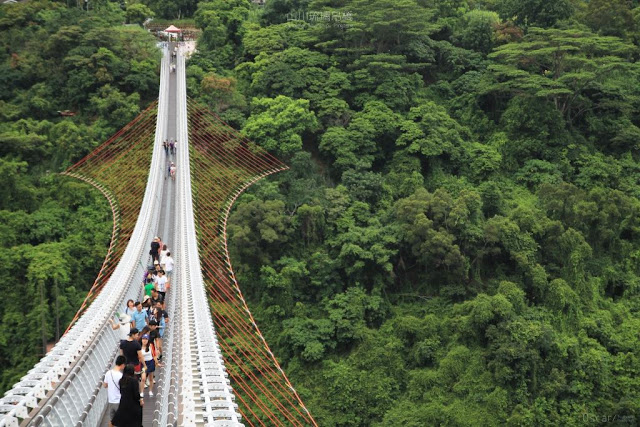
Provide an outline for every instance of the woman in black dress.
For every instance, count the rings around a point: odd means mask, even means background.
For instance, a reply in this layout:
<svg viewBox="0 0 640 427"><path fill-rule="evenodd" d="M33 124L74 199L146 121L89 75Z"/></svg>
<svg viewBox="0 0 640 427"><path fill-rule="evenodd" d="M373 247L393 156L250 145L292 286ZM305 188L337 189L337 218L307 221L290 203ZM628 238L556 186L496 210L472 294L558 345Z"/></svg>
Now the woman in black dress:
<svg viewBox="0 0 640 427"><path fill-rule="evenodd" d="M123 375L119 382L121 397L120 403L115 415L111 421L112 425L116 427L142 427L142 414L143 398L139 391L139 385L134 373L134 366L130 364L124 368Z"/></svg>

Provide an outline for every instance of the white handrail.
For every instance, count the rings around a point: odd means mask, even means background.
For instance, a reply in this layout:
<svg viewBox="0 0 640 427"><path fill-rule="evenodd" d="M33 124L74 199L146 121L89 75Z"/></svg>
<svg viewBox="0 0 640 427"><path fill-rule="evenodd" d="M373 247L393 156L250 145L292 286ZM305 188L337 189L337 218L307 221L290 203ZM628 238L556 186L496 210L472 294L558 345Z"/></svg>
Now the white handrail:
<svg viewBox="0 0 640 427"><path fill-rule="evenodd" d="M180 320L182 329L181 340L180 378L181 384L180 393L182 410L180 424L187 426L202 422L212 426L219 419L225 419L225 426L243 426L240 415L234 402L235 398L227 376L221 351L217 339L203 279L197 242L193 205L188 143L188 126L185 69L185 56L179 53L177 72L178 88L177 93L178 139L183 149L179 150L177 183L179 206L177 229L180 249L176 263L182 266L178 276L179 284L182 288L181 299L182 315ZM212 392L224 397L224 411L220 411L221 401L213 402L211 398ZM198 356L194 360L191 356L193 352Z"/></svg>

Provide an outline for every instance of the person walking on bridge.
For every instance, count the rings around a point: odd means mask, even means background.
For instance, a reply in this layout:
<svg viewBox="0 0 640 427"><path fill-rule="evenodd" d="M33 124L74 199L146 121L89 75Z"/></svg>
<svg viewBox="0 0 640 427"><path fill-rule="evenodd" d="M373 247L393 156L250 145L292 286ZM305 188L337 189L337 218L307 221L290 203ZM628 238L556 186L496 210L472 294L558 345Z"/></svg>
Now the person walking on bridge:
<svg viewBox="0 0 640 427"><path fill-rule="evenodd" d="M163 302L166 298L166 292L167 278L164 273L166 273L162 270L161 269L155 279L155 287L162 296Z"/></svg>
<svg viewBox="0 0 640 427"><path fill-rule="evenodd" d="M167 287L171 285L170 284L174 267L174 261L172 257L170 252L167 252L166 256L163 259L163 265L167 278Z"/></svg>
<svg viewBox="0 0 640 427"><path fill-rule="evenodd" d="M160 239L156 236L151 243L150 245L150 249L149 253L152 257L153 262L154 261L159 261L160 247Z"/></svg>
<svg viewBox="0 0 640 427"><path fill-rule="evenodd" d="M126 340L120 344L121 355L125 357L127 364L137 365L143 363L143 359L141 351L141 347L139 342L137 339L139 330L135 328L132 328Z"/></svg>
<svg viewBox="0 0 640 427"><path fill-rule="evenodd" d="M109 420L113 419L119 406L121 397L119 381L123 376L123 371L125 367L125 356L119 355L116 359L114 368L106 373L103 382L103 387L107 388L108 402Z"/></svg>
<svg viewBox="0 0 640 427"><path fill-rule="evenodd" d="M164 260L168 252L168 248L166 244L163 243L162 248L160 252L160 260L159 264L162 266L164 264Z"/></svg>
<svg viewBox="0 0 640 427"><path fill-rule="evenodd" d="M131 315L132 321L132 325L136 330L141 330L147 325L148 315L147 311L143 309L142 303L139 301L135 301L136 311Z"/></svg>
<svg viewBox="0 0 640 427"><path fill-rule="evenodd" d="M131 328L131 318L128 314L116 313L115 317L119 320L114 322L114 319L110 319L113 330L119 329L120 333L120 343L126 340L130 332Z"/></svg>
<svg viewBox="0 0 640 427"><path fill-rule="evenodd" d="M114 416L111 420L111 424L116 427L138 427L142 426L142 407L144 404L143 394L139 392L139 386L136 378L134 375L134 368L132 364L127 364L123 371L123 375L119 382L121 397L119 406Z"/></svg>
<svg viewBox="0 0 640 427"><path fill-rule="evenodd" d="M141 339L142 353L144 358L146 370L146 374L148 379L149 385L149 396L153 398L154 373L157 367L163 367L158 360L157 357L155 345L151 340L149 334L144 334Z"/></svg>

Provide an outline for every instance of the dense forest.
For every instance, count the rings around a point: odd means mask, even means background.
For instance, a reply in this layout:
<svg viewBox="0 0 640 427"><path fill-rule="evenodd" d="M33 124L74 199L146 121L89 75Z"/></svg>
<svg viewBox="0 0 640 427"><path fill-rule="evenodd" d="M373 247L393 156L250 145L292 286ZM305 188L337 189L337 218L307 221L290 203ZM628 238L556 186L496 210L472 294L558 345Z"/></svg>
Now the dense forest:
<svg viewBox="0 0 640 427"><path fill-rule="evenodd" d="M189 93L247 136L286 162L291 170L255 185L236 202L229 224L231 257L240 283L264 335L320 426L532 425L575 426L615 419L632 425L640 421L640 167L636 163L640 155L640 7L636 0L268 0L263 8L245 0L128 1L126 5L102 0L83 10L76 3L36 1L0 7L0 68L0 165L8 182L0 199L4 306L0 307L0 388L5 388L32 364L45 341L52 340L70 317L98 269L109 237L109 211L100 194L54 174L78 159L128 121L157 94L158 53L148 32L121 23L188 17L201 30L198 49L186 68ZM56 110L76 110L76 116L60 118Z"/></svg>
<svg viewBox="0 0 640 427"><path fill-rule="evenodd" d="M85 184L57 174L81 158L131 120L151 101L157 98L160 54L151 35L138 26L122 26L127 17L118 4L105 2L89 12L67 6L65 2L31 1L12 5L0 5L0 156L0 172L5 181L0 191L0 292L4 301L0 308L0 390L6 390L39 360L48 344L55 342L64 331L92 285L107 252L112 229L111 209L102 194ZM62 117L58 112L76 114Z"/></svg>

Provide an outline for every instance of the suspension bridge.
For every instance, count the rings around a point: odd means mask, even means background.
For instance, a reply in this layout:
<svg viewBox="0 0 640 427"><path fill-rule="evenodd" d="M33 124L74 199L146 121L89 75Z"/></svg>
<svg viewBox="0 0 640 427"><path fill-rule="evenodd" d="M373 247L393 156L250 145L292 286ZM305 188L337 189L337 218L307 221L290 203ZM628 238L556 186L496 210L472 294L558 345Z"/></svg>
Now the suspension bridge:
<svg viewBox="0 0 640 427"><path fill-rule="evenodd" d="M277 361L250 312L234 274L228 253L226 233L228 216L235 200L248 187L266 176L285 170L286 166L242 136L205 108L187 98L183 46L178 43L164 43L158 100L112 137L64 173L96 187L108 200L113 213L112 239L101 270L69 328L52 350L0 399L0 427L31 426L107 426L107 393L101 382L119 352L119 331L112 329L110 319L125 306L127 299L140 300L142 296L142 278L149 262L149 244L155 235L161 236L176 259L172 285L167 294L167 310L170 321L163 340L163 368L156 371L156 394L152 397L145 396L143 426L318 426ZM168 138L178 141L176 153L166 153L161 143ZM178 169L175 180L168 178L167 164L172 160ZM173 59L171 53L177 47L177 55Z"/></svg>

